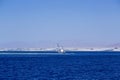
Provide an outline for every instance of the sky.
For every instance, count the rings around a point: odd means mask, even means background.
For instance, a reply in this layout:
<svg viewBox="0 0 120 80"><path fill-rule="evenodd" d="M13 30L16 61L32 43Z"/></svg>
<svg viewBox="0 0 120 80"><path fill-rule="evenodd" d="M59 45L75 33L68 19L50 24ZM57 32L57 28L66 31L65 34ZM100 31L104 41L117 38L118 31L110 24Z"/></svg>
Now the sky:
<svg viewBox="0 0 120 80"><path fill-rule="evenodd" d="M87 47L92 46L90 47L97 46L104 46L113 44L120 43L120 1L118 0L0 0L0 47L2 48L4 47L9 48L16 47L14 48L25 47L52 47L56 46L56 43L60 43L62 45L66 47Z"/></svg>

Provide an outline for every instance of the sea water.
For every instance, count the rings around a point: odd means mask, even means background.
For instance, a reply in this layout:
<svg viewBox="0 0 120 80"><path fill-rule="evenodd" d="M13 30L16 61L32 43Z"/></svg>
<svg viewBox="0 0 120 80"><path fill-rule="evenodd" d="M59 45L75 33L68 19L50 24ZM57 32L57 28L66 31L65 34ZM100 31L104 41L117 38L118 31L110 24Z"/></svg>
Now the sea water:
<svg viewBox="0 0 120 80"><path fill-rule="evenodd" d="M0 80L120 80L120 55L119 51L118 53L110 52L112 53L107 52L107 53L102 52L100 53L86 53L68 54L60 54L56 55L52 54L53 55L47 54L22 54L24 53L18 54L0 54Z"/></svg>

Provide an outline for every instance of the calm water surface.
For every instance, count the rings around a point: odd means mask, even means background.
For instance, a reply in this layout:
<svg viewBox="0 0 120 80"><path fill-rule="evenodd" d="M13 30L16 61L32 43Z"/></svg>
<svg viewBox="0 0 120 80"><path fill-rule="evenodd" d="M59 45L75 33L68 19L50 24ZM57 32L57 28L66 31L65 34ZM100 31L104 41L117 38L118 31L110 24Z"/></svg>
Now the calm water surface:
<svg viewBox="0 0 120 80"><path fill-rule="evenodd" d="M75 54L67 55L69 54L61 55L47 55L49 54L41 55L42 54L36 55L25 55L27 54L21 55L12 55L4 54L0 55L0 80L120 80L120 53L104 53L99 54L97 53L92 54L88 53L86 54Z"/></svg>

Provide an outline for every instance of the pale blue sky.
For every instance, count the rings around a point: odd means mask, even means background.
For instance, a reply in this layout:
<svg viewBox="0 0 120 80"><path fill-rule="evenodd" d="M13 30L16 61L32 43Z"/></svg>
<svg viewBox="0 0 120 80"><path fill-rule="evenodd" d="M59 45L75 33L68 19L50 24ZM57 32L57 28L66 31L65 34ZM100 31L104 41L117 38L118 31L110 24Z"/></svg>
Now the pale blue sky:
<svg viewBox="0 0 120 80"><path fill-rule="evenodd" d="M55 46L55 43L60 43L65 46L75 47L76 46L93 46L110 45L116 43L120 43L120 1L118 0L0 0L0 47L40 47L44 46L46 47Z"/></svg>

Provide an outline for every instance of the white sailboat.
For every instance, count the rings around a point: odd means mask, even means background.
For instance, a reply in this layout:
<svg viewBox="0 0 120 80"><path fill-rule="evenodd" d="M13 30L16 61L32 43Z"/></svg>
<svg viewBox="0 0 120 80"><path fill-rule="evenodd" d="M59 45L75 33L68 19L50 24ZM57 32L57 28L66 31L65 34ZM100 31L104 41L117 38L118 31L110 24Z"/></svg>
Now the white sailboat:
<svg viewBox="0 0 120 80"><path fill-rule="evenodd" d="M65 53L65 51L62 45L61 47L58 43L57 45L57 49L58 53Z"/></svg>

